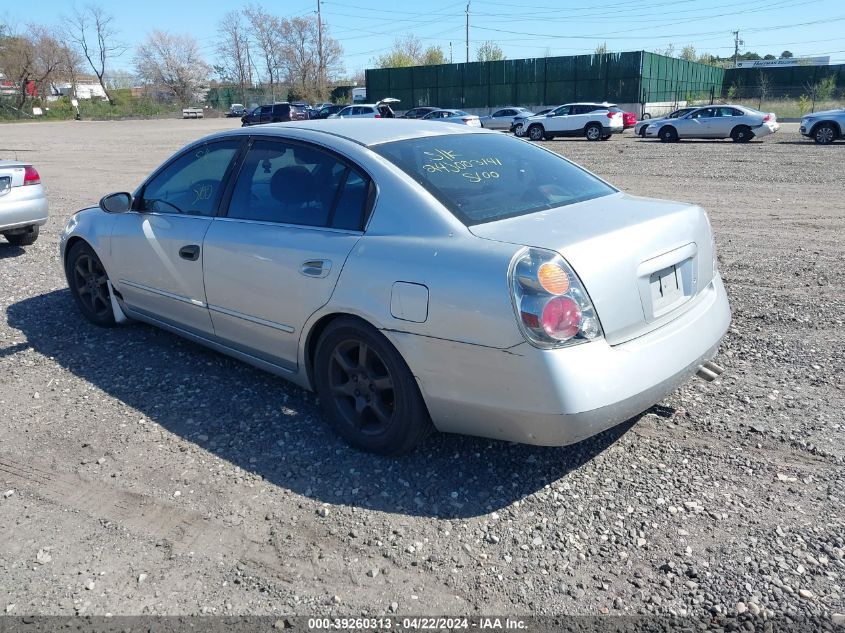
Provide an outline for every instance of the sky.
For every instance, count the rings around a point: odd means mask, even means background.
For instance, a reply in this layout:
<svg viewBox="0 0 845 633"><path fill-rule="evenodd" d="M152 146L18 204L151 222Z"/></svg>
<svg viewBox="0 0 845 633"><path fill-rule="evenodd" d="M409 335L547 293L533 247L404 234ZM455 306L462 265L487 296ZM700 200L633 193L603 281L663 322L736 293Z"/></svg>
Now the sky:
<svg viewBox="0 0 845 633"><path fill-rule="evenodd" d="M831 63L845 63L845 4L840 0L589 0L579 2L545 0L470 0L470 59L474 61L477 46L485 40L496 41L509 59L554 55L593 53L598 45L605 43L609 51L662 50L672 43L677 51L691 43L699 53L707 52L724 57L733 54L735 29L745 43L739 50L778 55L787 49L797 56L831 55ZM322 17L328 31L343 46L345 67L348 77L371 66L374 58L390 50L396 38L410 32L419 37L425 46L439 45L453 62L466 62L466 1L428 0L417 2L390 2L347 0L322 0ZM113 15L122 40L133 47L153 28L194 35L209 63L214 63L217 24L225 13L240 3L194 3L169 0L145 0L141 2L103 0L99 3ZM20 29L30 22L57 26L72 5L66 0L39 0L30 3L14 2L0 9L0 19ZM281 17L303 16L316 13L317 0L253 1ZM113 68L132 70L132 49L114 62Z"/></svg>

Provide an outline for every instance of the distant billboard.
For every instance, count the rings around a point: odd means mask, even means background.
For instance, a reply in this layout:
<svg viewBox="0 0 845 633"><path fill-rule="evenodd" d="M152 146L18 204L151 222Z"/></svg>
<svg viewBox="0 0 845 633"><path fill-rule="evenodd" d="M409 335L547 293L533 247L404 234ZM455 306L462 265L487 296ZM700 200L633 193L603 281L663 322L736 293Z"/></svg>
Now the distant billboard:
<svg viewBox="0 0 845 633"><path fill-rule="evenodd" d="M735 67L742 68L788 67L791 66L817 66L830 64L830 56L821 56L817 57L810 57L766 60L754 60L738 61Z"/></svg>

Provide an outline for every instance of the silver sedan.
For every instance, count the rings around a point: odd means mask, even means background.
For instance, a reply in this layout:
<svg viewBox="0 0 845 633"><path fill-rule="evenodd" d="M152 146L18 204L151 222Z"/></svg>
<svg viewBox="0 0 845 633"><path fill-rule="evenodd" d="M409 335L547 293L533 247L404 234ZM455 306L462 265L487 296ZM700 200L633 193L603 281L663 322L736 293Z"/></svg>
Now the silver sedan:
<svg viewBox="0 0 845 633"><path fill-rule="evenodd" d="M410 450L433 429L543 445L564 445L582 440L642 412L695 374L712 379L720 370L711 361L731 320L727 297L717 268L712 232L706 213L696 205L631 197L555 153L521 140L481 129L421 121L331 120L245 128L215 134L188 145L153 172L133 193L114 193L71 217L61 238L61 257L72 294L82 315L100 327L133 319L150 323L277 374L317 393L329 424L353 446L390 455Z"/></svg>
<svg viewBox="0 0 845 633"><path fill-rule="evenodd" d="M716 105L698 108L673 120L659 120L652 123L645 129L645 137L650 138L658 138L664 142L674 142L683 138L717 139L731 138L735 142L746 142L778 132L779 126L775 113L764 113L747 107L734 105Z"/></svg>
<svg viewBox="0 0 845 633"><path fill-rule="evenodd" d="M460 110L439 109L428 113L421 118L421 120L446 122L474 127L481 127L479 116L470 114Z"/></svg>
<svg viewBox="0 0 845 633"><path fill-rule="evenodd" d="M490 115L480 117L481 126L489 129L504 130L509 131L517 117L527 118L535 114L528 109L523 107L507 107L495 111Z"/></svg>
<svg viewBox="0 0 845 633"><path fill-rule="evenodd" d="M23 162L8 160L0 160L0 233L14 246L24 246L33 244L38 238L40 227L46 223L48 215L48 204L39 173L34 166Z"/></svg>

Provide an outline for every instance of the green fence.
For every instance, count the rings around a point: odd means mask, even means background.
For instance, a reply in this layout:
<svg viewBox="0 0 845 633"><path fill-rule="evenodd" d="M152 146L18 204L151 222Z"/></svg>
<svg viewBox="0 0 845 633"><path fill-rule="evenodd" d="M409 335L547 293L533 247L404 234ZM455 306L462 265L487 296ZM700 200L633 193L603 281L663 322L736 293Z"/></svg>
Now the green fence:
<svg viewBox="0 0 845 633"><path fill-rule="evenodd" d="M620 103L630 103L683 100L691 93L697 98L722 92L723 69L644 52L632 52L479 62L399 68L371 69L366 70L367 101L388 97L401 99L400 109L429 105L450 108L491 108L508 105L532 106L557 104L575 101L610 101Z"/></svg>
<svg viewBox="0 0 845 633"><path fill-rule="evenodd" d="M643 52L643 57L640 101L644 103L689 101L718 98L722 91L725 71L721 68L647 52Z"/></svg>

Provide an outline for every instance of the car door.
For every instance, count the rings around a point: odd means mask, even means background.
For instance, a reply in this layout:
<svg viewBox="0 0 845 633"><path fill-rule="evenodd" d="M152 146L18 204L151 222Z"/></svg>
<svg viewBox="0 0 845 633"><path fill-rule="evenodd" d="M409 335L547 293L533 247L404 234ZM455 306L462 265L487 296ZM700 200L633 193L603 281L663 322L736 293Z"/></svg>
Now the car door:
<svg viewBox="0 0 845 633"><path fill-rule="evenodd" d="M547 114L544 123L545 131L552 132L559 132L568 131L568 120L572 111L571 106L565 105L559 107Z"/></svg>
<svg viewBox="0 0 845 633"><path fill-rule="evenodd" d="M360 238L372 196L371 182L364 172L341 157L309 144L276 138L256 138L251 142L232 190L226 216L214 220L205 238L203 267L206 295L216 336L225 344L239 351L290 369L296 369L298 346L302 328L308 318L329 300L348 254Z"/></svg>
<svg viewBox="0 0 845 633"><path fill-rule="evenodd" d="M213 332L204 291L202 271L202 245L205 234L219 208L223 190L236 156L245 141L241 138L232 138L193 145L163 166L139 189L129 212L115 215L110 244L110 275L129 309L198 334L209 335Z"/></svg>
<svg viewBox="0 0 845 633"><path fill-rule="evenodd" d="M510 109L503 109L494 112L489 122L490 123L489 127L492 129L508 129L515 113L516 112Z"/></svg>
<svg viewBox="0 0 845 633"><path fill-rule="evenodd" d="M731 107L723 107L714 108L716 117L714 116L711 123L712 129L711 128L712 136L716 138L728 138L736 125L742 122L741 117L745 114Z"/></svg>
<svg viewBox="0 0 845 633"><path fill-rule="evenodd" d="M686 117L680 119L676 125L678 132L680 138L709 138L713 136L713 120L715 113L715 109L711 107L707 107L695 111Z"/></svg>

